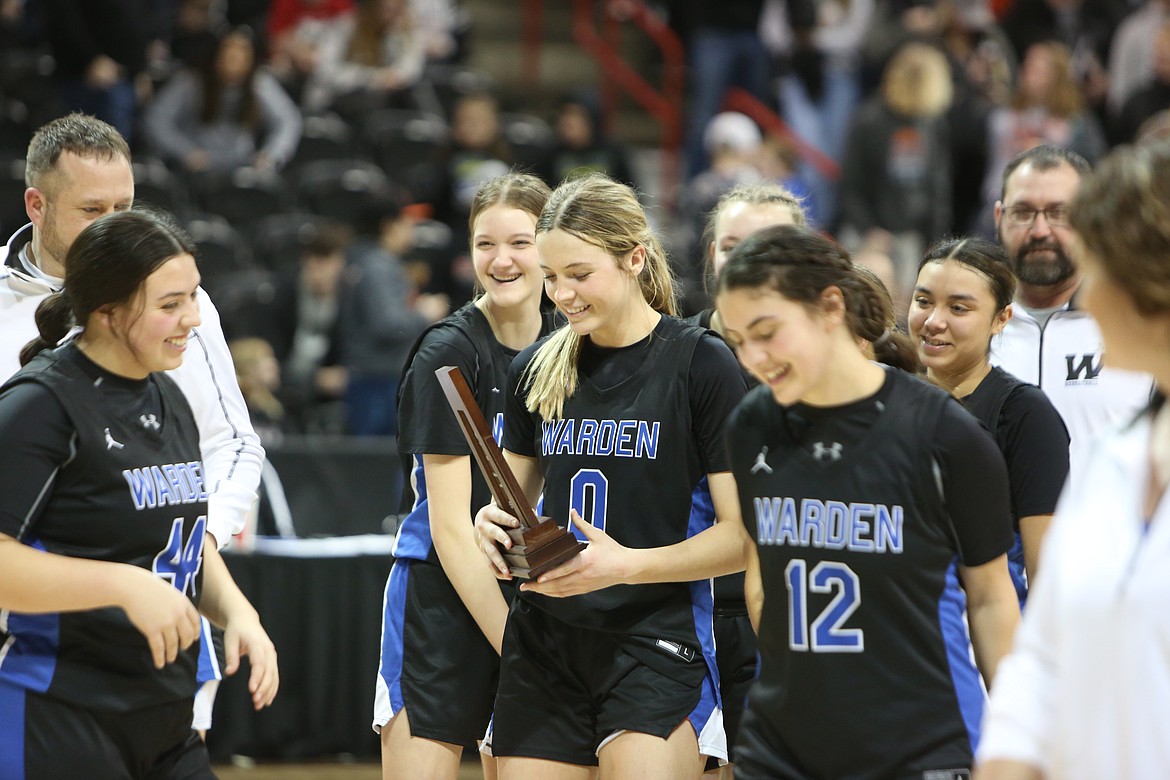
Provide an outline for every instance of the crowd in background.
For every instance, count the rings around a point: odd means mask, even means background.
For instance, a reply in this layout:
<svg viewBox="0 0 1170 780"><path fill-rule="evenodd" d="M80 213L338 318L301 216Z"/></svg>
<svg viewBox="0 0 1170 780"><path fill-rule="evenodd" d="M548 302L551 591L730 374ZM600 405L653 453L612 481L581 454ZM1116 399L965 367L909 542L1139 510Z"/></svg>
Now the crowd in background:
<svg viewBox="0 0 1170 780"><path fill-rule="evenodd" d="M554 186L576 172L600 170L647 191L655 182L639 181L622 138L608 135L596 91L569 89L555 105L505 104L487 75L465 65L474 20L456 0L0 0L0 233L23 225L20 160L32 128L73 109L92 113L116 126L133 144L138 197L178 213L200 244L202 277L221 309L228 339L262 339L238 344L237 365L266 432L395 434L393 402L403 359L419 332L472 297L474 276L466 243L470 200L481 183L512 168L531 170ZM677 193L659 193L675 209L658 214L689 313L707 306L701 233L708 213L722 194L738 184L777 181L802 197L811 223L837 237L884 280L903 312L923 248L948 233L993 234L992 212L1005 162L1038 143L1055 143L1096 161L1110 146L1170 131L1170 4L1161 0L867 0L672 0L651 4L681 35L689 53L685 182ZM780 114L797 138L770 136L744 114L721 111L725 91L740 86Z"/></svg>

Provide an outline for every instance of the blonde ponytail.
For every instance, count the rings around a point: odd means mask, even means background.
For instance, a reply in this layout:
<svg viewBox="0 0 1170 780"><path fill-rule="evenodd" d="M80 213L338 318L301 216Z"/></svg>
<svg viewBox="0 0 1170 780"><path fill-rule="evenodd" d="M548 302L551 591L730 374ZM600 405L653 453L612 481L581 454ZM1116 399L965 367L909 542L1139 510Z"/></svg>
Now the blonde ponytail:
<svg viewBox="0 0 1170 780"><path fill-rule="evenodd" d="M565 181L553 193L536 223L536 235L555 230L561 230L603 250L617 263L641 245L646 253L645 265L637 278L643 297L649 306L660 313L676 316L678 312L674 288L674 278L666 253L650 228L644 211L632 189L601 174L593 174ZM552 336L540 347L522 378L521 389L526 392L527 408L547 419L559 418L563 413L564 403L577 390L577 370L582 338L567 326Z"/></svg>

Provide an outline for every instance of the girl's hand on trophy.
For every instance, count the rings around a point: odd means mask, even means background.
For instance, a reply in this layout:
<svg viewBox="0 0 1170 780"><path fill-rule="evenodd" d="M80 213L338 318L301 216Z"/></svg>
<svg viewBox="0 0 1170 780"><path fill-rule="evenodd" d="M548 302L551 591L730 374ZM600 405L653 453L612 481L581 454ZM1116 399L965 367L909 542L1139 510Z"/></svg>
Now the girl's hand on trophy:
<svg viewBox="0 0 1170 780"><path fill-rule="evenodd" d="M512 543L504 528L518 528L520 524L519 520L492 503L483 507L477 512L474 525L478 547L493 570L497 578L503 580L512 580L512 575L501 551L512 548Z"/></svg>

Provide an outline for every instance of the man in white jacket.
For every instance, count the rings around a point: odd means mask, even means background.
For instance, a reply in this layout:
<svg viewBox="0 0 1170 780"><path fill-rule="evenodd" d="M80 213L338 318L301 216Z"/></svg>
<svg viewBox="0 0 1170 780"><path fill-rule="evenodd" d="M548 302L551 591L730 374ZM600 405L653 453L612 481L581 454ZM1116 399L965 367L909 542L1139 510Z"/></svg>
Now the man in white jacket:
<svg viewBox="0 0 1170 780"><path fill-rule="evenodd" d="M25 208L31 223L17 230L0 251L0 382L18 370L20 349L37 334L35 311L42 298L62 288L65 256L74 239L89 224L105 214L130 209L135 194L130 151L123 137L111 126L93 117L77 113L49 122L33 135L26 158ZM265 453L249 420L216 309L201 287L197 292L202 324L192 332L183 366L170 372L187 399L198 423L205 480L209 487L207 530L221 548L242 528L256 495ZM195 727L202 730L210 726L210 701L197 701ZM214 686L199 695L214 699Z"/></svg>
<svg viewBox="0 0 1170 780"><path fill-rule="evenodd" d="M1086 464L1094 442L1102 433L1131 420L1149 401L1152 385L1150 376L1110 367L1100 330L1092 315L1077 304L1082 278L1069 256L1075 237L1068 221L1068 208L1090 166L1079 154L1047 144L1022 153L1004 168L1002 199L995 206L995 219L999 236L1019 280L1012 319L991 344L991 362L1027 382L1036 384L1045 392L1063 418L1070 436L1070 483L1084 479Z"/></svg>

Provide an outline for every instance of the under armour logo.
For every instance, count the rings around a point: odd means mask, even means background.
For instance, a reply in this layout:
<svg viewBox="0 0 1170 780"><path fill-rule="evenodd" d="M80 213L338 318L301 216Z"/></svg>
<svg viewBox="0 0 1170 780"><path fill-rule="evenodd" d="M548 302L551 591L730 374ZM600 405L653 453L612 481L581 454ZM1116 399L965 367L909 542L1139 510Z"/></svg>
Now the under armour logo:
<svg viewBox="0 0 1170 780"><path fill-rule="evenodd" d="M491 390L492 393L499 393L500 391L501 390L497 387L492 387Z"/></svg>
<svg viewBox="0 0 1170 780"><path fill-rule="evenodd" d="M114 449L120 449L124 448L124 445L114 439L109 428L108 427L104 429L104 434L106 442L107 450Z"/></svg>
<svg viewBox="0 0 1170 780"><path fill-rule="evenodd" d="M763 471L768 474L773 474L773 469L766 462L766 457L768 450L768 446L763 446L758 454L754 464L750 469L750 473L753 474Z"/></svg>
<svg viewBox="0 0 1170 780"><path fill-rule="evenodd" d="M827 447L824 442L817 441L813 446L813 455L818 460L823 460L828 459L834 461L841 460L843 445L838 442L834 442Z"/></svg>
<svg viewBox="0 0 1170 780"><path fill-rule="evenodd" d="M159 430L160 425L155 414L145 414L140 416L140 421L144 428L152 430Z"/></svg>

